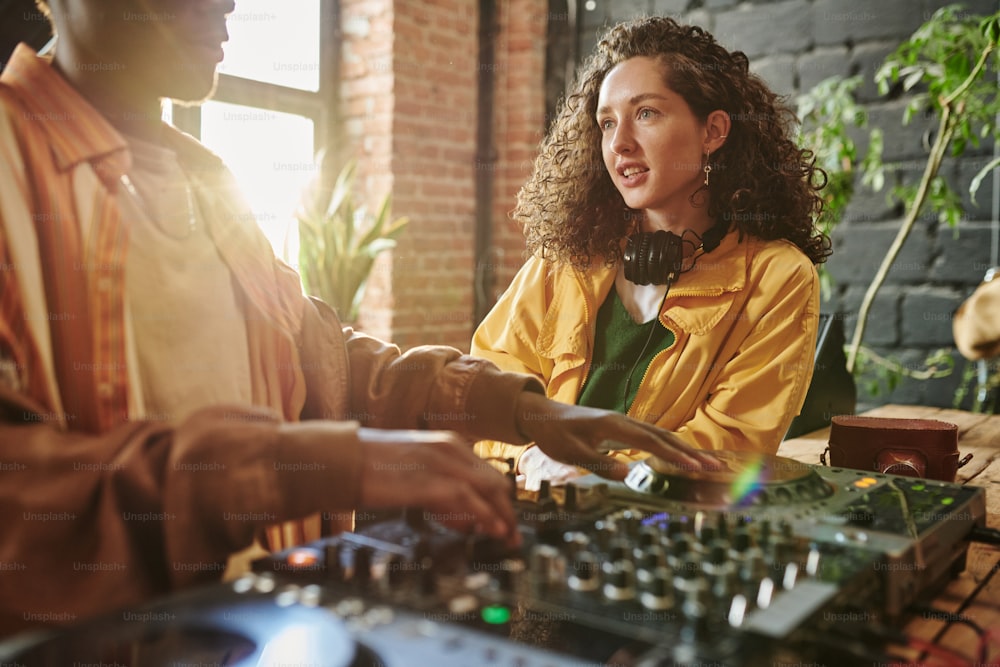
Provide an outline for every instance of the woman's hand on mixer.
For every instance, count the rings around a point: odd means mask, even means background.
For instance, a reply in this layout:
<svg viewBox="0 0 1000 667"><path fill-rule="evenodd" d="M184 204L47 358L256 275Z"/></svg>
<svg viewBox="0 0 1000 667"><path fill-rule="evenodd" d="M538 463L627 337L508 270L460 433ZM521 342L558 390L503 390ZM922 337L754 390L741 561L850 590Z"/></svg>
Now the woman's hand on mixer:
<svg viewBox="0 0 1000 667"><path fill-rule="evenodd" d="M612 411L555 402L537 393L522 392L517 403L518 428L525 439L531 441L550 458L563 463L579 466L604 477L621 480L628 472L628 465L605 455L610 449L633 448L647 452L682 469L700 470L717 468L718 462L712 455L692 448L671 432Z"/></svg>

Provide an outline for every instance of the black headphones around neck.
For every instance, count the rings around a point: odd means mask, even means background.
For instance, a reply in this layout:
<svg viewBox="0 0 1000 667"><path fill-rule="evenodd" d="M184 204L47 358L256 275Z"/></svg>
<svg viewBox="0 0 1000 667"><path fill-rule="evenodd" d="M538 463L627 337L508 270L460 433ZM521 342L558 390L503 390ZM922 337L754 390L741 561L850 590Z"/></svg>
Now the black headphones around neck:
<svg viewBox="0 0 1000 667"><path fill-rule="evenodd" d="M682 237L665 230L658 230L654 232L635 232L628 237L623 257L624 277L635 284L644 285L653 284L657 285L670 284L683 272L684 255L683 248L685 242ZM707 230L701 240L700 248L706 254L718 247L727 230L724 225L717 224Z"/></svg>
<svg viewBox="0 0 1000 667"><path fill-rule="evenodd" d="M628 237L623 257L624 276L629 281L641 285L672 283L682 269L683 259L683 243L680 236L666 230L658 230L654 232L636 232Z"/></svg>

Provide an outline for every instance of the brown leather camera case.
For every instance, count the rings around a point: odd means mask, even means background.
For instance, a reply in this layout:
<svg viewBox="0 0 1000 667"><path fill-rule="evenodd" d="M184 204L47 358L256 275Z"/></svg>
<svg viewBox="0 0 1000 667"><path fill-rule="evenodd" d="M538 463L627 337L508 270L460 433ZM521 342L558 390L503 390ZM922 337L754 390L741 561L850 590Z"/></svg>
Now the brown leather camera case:
<svg viewBox="0 0 1000 667"><path fill-rule="evenodd" d="M831 466L873 471L903 476L920 477L953 482L959 466L958 427L954 424L932 419L902 419L841 415L832 418L829 446Z"/></svg>

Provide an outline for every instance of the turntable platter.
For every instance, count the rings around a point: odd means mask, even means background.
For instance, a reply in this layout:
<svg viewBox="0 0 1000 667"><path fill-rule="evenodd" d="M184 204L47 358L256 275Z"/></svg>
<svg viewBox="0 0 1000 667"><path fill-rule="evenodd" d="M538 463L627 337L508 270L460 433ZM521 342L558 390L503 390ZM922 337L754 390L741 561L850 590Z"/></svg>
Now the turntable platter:
<svg viewBox="0 0 1000 667"><path fill-rule="evenodd" d="M795 460L758 453L731 451L712 452L721 462L719 469L694 471L659 459L649 459L635 463L624 482L631 490L672 500L720 508L787 504L812 501L832 495L834 490L813 468Z"/></svg>
<svg viewBox="0 0 1000 667"><path fill-rule="evenodd" d="M179 593L172 598L135 611L108 614L60 631L40 633L35 640L13 655L6 655L0 649L0 664L39 665L119 665L123 667L175 667L179 665L210 665L238 667L275 667L279 665L314 665L318 667L368 667L385 664L353 639L342 622L323 608L290 603L277 596L254 591L239 593L213 586Z"/></svg>

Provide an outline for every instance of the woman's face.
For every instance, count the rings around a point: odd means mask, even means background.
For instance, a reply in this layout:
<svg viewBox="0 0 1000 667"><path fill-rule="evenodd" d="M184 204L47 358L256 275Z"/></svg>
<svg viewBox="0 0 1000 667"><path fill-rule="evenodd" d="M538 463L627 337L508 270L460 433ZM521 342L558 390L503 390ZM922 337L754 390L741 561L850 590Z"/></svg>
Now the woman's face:
<svg viewBox="0 0 1000 667"><path fill-rule="evenodd" d="M645 211L648 229L668 229L679 234L686 228L701 233L711 225L704 207L691 207L690 197L703 183L705 176L702 170L708 135L706 125L696 117L684 99L665 85L663 67L653 57L634 57L615 66L604 79L598 98L597 122L601 132L604 163L616 187L630 208Z"/></svg>

